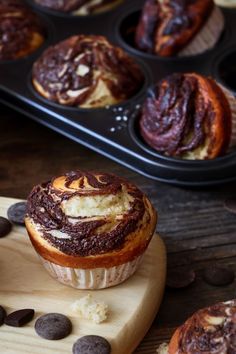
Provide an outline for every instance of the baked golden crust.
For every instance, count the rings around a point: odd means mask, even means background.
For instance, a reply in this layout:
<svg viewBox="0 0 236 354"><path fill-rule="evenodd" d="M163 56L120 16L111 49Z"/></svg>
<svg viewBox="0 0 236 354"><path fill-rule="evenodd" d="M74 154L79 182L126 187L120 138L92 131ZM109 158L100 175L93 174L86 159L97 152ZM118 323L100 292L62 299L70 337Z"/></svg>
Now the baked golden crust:
<svg viewBox="0 0 236 354"><path fill-rule="evenodd" d="M179 0L146 0L139 23L137 27L135 40L137 46L140 50L166 57L176 55L192 41L205 24L213 12L215 4L213 0L195 0L191 1Z"/></svg>
<svg viewBox="0 0 236 354"><path fill-rule="evenodd" d="M133 96L142 88L144 81L144 77L141 70L134 60L130 57L120 48L112 45L105 37L89 35L78 35L61 42L55 46L49 47L36 62L33 67L33 84L35 88L43 97L63 105L76 106L87 108L102 107L121 102Z"/></svg>
<svg viewBox="0 0 236 354"><path fill-rule="evenodd" d="M28 199L28 214L25 221L27 230L32 243L38 253L45 259L53 263L68 267L88 269L99 268L109 268L131 261L143 253L148 245L155 229L157 218L156 212L147 197L133 185L121 178L108 174L74 171L34 188Z"/></svg>
<svg viewBox="0 0 236 354"><path fill-rule="evenodd" d="M16 59L27 56L33 52L43 44L44 40L44 30L39 20L35 14L26 6L18 0L1 0L0 5L0 60L9 60Z"/></svg>
<svg viewBox="0 0 236 354"><path fill-rule="evenodd" d="M224 93L214 80L207 78L195 73L187 73L185 74L174 74L160 81L155 87L153 91L146 101L143 106L140 122L140 132L146 142L156 150L168 156L179 157L187 159L212 159L225 153L230 143L232 119L229 103Z"/></svg>
<svg viewBox="0 0 236 354"><path fill-rule="evenodd" d="M180 327L176 330L169 344L168 354L194 354L198 353L211 354L221 354L236 353L236 300L226 302L222 302L210 307L198 311L191 317Z"/></svg>

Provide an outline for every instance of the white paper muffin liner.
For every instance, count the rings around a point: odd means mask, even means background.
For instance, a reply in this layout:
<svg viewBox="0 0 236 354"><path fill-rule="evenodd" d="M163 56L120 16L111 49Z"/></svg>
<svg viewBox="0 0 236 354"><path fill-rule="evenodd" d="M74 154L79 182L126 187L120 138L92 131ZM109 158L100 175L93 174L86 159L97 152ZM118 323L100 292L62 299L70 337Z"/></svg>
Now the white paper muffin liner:
<svg viewBox="0 0 236 354"><path fill-rule="evenodd" d="M236 0L214 0L217 5L225 7L229 7L236 8Z"/></svg>
<svg viewBox="0 0 236 354"><path fill-rule="evenodd" d="M54 278L60 282L66 285L79 289L100 289L110 287L121 283L130 277L136 270L142 258L142 254L141 256L136 257L133 261L125 263L121 265L108 268L81 269L65 267L55 264L46 260L40 256L39 257L45 268L50 274Z"/></svg>
<svg viewBox="0 0 236 354"><path fill-rule="evenodd" d="M224 17L219 7L215 6L212 13L206 23L193 39L184 49L179 52L178 56L189 56L199 54L214 47L218 41L224 28Z"/></svg>
<svg viewBox="0 0 236 354"><path fill-rule="evenodd" d="M232 92L219 83L218 85L220 86L224 93L229 103L231 109L232 117L232 128L231 139L229 147L229 150L236 147L236 99Z"/></svg>

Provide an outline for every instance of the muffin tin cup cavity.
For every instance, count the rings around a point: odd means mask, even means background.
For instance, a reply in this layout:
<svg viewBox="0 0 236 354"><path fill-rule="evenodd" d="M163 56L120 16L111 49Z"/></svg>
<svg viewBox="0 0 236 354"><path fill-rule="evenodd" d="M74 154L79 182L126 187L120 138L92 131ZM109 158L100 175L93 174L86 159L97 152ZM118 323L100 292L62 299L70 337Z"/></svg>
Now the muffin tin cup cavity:
<svg viewBox="0 0 236 354"><path fill-rule="evenodd" d="M236 46L233 48L229 48L228 50L221 52L221 54L216 58L215 63L213 69L213 74L217 81L220 83L228 89L236 96Z"/></svg>
<svg viewBox="0 0 236 354"><path fill-rule="evenodd" d="M146 59L157 61L162 61L169 65L174 62L187 64L194 61L197 63L202 59L209 56L213 51L220 48L222 44L226 43L229 37L229 28L225 20L225 27L218 41L213 48L209 48L209 49L201 53L195 55L166 57L160 56L150 53L145 52L138 49L135 43L135 31L138 24L139 19L141 15L141 9L134 11L127 14L120 19L118 21L116 28L116 35L120 43L126 50L131 52L134 55L141 57L145 60Z"/></svg>
<svg viewBox="0 0 236 354"><path fill-rule="evenodd" d="M121 0L117 2L114 6L109 9L99 12L91 14L83 14L85 15L76 14L72 12L68 12L58 11L45 6L43 6L38 3L34 0L25 0L29 3L28 4L32 6L37 10L41 12L43 12L47 15L49 15L66 19L76 19L79 21L83 20L85 21L89 19L95 20L97 16L98 17L103 16L107 16L107 14L110 14L117 10L122 4L125 0Z"/></svg>
<svg viewBox="0 0 236 354"><path fill-rule="evenodd" d="M30 74L27 81L28 81L28 87L29 89L37 99L42 101L45 104L49 105L58 109L63 109L68 111L72 111L76 112L77 111L82 113L91 111L95 113L96 113L96 111L106 110L110 108L114 108L118 107L123 109L122 110L131 105L133 101L135 101L142 100L146 95L146 93L151 82L151 73L149 69L146 64L141 61L134 58L134 59L139 66L142 71L144 78L143 86L140 89L134 96L128 99L116 104L111 105L107 105L103 107L85 108L81 107L71 106L60 104L47 99L39 94L36 90L32 82L32 73L30 73Z"/></svg>

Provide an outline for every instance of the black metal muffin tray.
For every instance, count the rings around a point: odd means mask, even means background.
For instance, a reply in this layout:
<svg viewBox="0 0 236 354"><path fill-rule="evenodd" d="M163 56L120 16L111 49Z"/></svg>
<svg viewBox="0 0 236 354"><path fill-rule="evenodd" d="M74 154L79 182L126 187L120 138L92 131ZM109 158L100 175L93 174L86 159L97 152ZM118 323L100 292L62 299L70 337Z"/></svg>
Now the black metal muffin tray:
<svg viewBox="0 0 236 354"><path fill-rule="evenodd" d="M191 72L195 71L213 77L236 92L236 10L222 8L225 18L225 30L215 48L200 55L182 58L162 58L143 53L133 47L133 35L144 0L125 0L123 4L108 12L84 17L67 15L46 10L28 1L28 3L41 18L47 30L47 38L43 46L34 53L26 58L0 63L0 101L35 120L72 139L150 178L168 183L185 186L203 186L226 183L236 179L236 151L210 161L189 161L164 156L149 148L139 135L137 123L137 113L147 93L148 88L160 79L173 72ZM74 34L97 34L104 35L112 42L121 47L129 54L134 57L143 70L146 80L143 88L135 97L121 104L98 109L85 109L64 107L50 102L44 99L35 92L31 84L31 71L33 63L46 48Z"/></svg>

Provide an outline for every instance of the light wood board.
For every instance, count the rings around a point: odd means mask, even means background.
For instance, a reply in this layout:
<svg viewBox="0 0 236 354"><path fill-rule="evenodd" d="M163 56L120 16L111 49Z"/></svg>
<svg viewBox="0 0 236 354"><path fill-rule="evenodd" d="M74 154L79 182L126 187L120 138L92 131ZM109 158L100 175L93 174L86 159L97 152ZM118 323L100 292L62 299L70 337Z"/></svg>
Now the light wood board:
<svg viewBox="0 0 236 354"><path fill-rule="evenodd" d="M34 320L24 327L16 328L4 325L0 327L0 354L47 354L72 353L73 343L81 336L89 334L100 335L108 339L112 347L112 354L128 354L132 353L144 336L151 324L159 308L163 294L166 271L166 256L165 247L160 237L155 234L138 270L130 279L115 287L96 291L78 290L62 285L50 277L41 264L29 240L24 227L14 226L11 234L0 240L0 304L5 307L8 313L23 308L32 308L36 310L36 314ZM45 340L37 336L34 330L34 323L37 317L48 312L57 312L65 314L71 319L73 326L73 333L66 338L58 341ZM107 321L100 324L95 324L89 321L78 318L71 310L71 303L90 293L96 301L104 301L109 307L109 315ZM6 216L8 207L19 200L0 197L0 216Z"/></svg>

